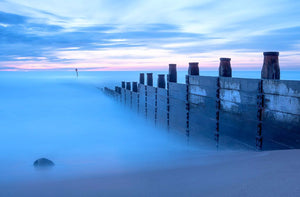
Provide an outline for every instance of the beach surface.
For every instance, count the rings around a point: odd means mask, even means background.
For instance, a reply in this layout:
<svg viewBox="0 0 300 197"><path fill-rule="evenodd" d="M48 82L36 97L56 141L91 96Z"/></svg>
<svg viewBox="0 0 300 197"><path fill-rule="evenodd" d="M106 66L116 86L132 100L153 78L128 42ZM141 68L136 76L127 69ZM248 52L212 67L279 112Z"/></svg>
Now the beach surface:
<svg viewBox="0 0 300 197"><path fill-rule="evenodd" d="M75 73L67 72L56 73L38 72L21 72L9 73L1 72L0 77L0 118L1 122L0 127L0 196L298 196L300 192L299 186L300 174L300 150L288 150L260 152L234 149L218 150L212 145L200 140L197 144L188 143L185 135L174 131L167 131L156 126L139 115L132 112L105 95L98 89L106 85L114 85L115 81L121 81L125 75L114 76L109 73L104 74L80 73L79 78L75 78ZM32 163L41 156L50 159L56 164L51 170L35 170ZM126 76L131 80L131 75Z"/></svg>

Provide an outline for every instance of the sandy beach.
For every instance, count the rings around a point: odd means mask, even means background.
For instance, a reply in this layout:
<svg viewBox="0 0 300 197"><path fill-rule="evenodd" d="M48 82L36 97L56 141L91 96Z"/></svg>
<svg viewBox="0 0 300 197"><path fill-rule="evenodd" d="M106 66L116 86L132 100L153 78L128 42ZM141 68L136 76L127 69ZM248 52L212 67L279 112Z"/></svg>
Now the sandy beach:
<svg viewBox="0 0 300 197"><path fill-rule="evenodd" d="M146 170L108 175L97 175L97 172L90 177L85 177L53 181L42 180L34 182L24 182L12 184L0 184L0 196L105 196L237 196L296 196L300 193L299 183L300 173L296 171L300 168L300 160L294 156L300 154L299 150L291 150L287 151L276 151L259 153L255 152L242 152L236 153L220 152L215 156L193 158L193 165L187 165L188 159L182 167L175 167L170 164L167 168L151 170ZM220 157L224 159L211 163L208 161L219 159ZM209 162L203 165L203 159ZM194 160L199 160L200 165Z"/></svg>

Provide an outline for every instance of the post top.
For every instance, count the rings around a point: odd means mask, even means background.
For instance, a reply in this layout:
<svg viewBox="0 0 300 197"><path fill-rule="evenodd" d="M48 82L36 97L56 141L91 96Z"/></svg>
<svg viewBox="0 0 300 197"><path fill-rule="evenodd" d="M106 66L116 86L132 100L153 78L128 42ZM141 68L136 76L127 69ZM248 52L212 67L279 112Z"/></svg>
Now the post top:
<svg viewBox="0 0 300 197"><path fill-rule="evenodd" d="M198 62L189 62L189 65L198 65L200 63Z"/></svg>
<svg viewBox="0 0 300 197"><path fill-rule="evenodd" d="M279 56L279 52L264 52L263 55L266 56Z"/></svg>
<svg viewBox="0 0 300 197"><path fill-rule="evenodd" d="M220 61L231 61L231 58L220 58Z"/></svg>
<svg viewBox="0 0 300 197"><path fill-rule="evenodd" d="M140 73L140 75L144 75L144 73Z"/></svg>
<svg viewBox="0 0 300 197"><path fill-rule="evenodd" d="M147 73L147 75L153 75L153 73Z"/></svg>
<svg viewBox="0 0 300 197"><path fill-rule="evenodd" d="M170 67L176 67L176 64L169 64Z"/></svg>
<svg viewBox="0 0 300 197"><path fill-rule="evenodd" d="M158 77L164 77L166 75L164 74L158 74Z"/></svg>

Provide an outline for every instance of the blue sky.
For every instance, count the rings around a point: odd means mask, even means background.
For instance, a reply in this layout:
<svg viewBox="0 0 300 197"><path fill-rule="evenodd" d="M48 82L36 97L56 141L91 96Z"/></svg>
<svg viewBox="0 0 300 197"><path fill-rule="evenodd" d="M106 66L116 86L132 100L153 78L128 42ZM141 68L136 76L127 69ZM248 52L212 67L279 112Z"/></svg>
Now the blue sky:
<svg viewBox="0 0 300 197"><path fill-rule="evenodd" d="M185 69L190 61L197 61L202 69L217 69L220 57L232 57L232 67L238 69L260 69L263 61L262 51L280 51L280 61L281 69L300 69L300 1L294 0L255 0L251 1L233 0L222 1L208 0L191 0L187 1L167 0L150 0L146 1L128 0L121 1L113 0L12 0L0 0L0 70L41 69L72 69L76 67L88 70L164 70L169 63L177 63L180 68Z"/></svg>

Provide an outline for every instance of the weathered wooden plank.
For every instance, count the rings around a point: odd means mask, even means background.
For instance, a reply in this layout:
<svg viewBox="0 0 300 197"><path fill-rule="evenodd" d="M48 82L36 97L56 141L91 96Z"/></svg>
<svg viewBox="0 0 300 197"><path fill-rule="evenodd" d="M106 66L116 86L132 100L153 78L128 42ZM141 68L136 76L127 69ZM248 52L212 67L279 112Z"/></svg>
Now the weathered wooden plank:
<svg viewBox="0 0 300 197"><path fill-rule="evenodd" d="M139 93L135 92L132 92L132 109L133 111L138 112L138 99Z"/></svg>
<svg viewBox="0 0 300 197"><path fill-rule="evenodd" d="M217 87L217 81L218 77L204 76L193 76L189 75L189 84L194 85L196 85L202 87L212 88L216 89Z"/></svg>
<svg viewBox="0 0 300 197"><path fill-rule="evenodd" d="M224 77L220 77L220 88L224 89L237 90L247 92L257 92L259 83L261 81L258 79L248 79L236 78Z"/></svg>
<svg viewBox="0 0 300 197"><path fill-rule="evenodd" d="M178 99L184 101L186 100L187 94L187 86L186 84L170 83L169 84L169 97L172 98Z"/></svg>
<svg viewBox="0 0 300 197"><path fill-rule="evenodd" d="M216 97L216 88L212 88L203 86L193 85L189 85L189 92L190 94L202 96L214 98Z"/></svg>
<svg viewBox="0 0 300 197"><path fill-rule="evenodd" d="M145 86L143 84L139 84L139 97L140 95L139 100L139 113L145 115L146 115L145 108L145 104L146 100L144 99L146 99L145 94L146 94L145 90Z"/></svg>
<svg viewBox="0 0 300 197"><path fill-rule="evenodd" d="M208 102L214 102L214 103L216 102L216 98L207 97L203 96L193 95L195 94L189 94L189 102L193 104L200 105L205 105L207 101ZM216 107L216 104L215 105Z"/></svg>
<svg viewBox="0 0 300 197"><path fill-rule="evenodd" d="M266 109L280 112L293 114L298 115L300 115L300 97L283 96L267 94L264 96L265 106Z"/></svg>
<svg viewBox="0 0 300 197"><path fill-rule="evenodd" d="M296 148L300 148L300 115L294 115L277 112L265 110L263 114L262 134L263 138L263 149L266 150L279 149Z"/></svg>
<svg viewBox="0 0 300 197"><path fill-rule="evenodd" d="M247 117L248 116L252 113L255 115L253 115L255 120L257 117L257 113L258 109L256 104L249 105L246 103L235 103L228 101L221 100L221 103L220 110L223 112L237 114L239 114L241 119L245 116Z"/></svg>
<svg viewBox="0 0 300 197"><path fill-rule="evenodd" d="M170 98L170 117L169 115L170 128L184 132L186 131L187 112L186 107L186 103L183 101L178 99Z"/></svg>
<svg viewBox="0 0 300 197"><path fill-rule="evenodd" d="M190 138L193 138L198 136L200 137L202 136L207 138L211 140L214 140L214 135L216 128L216 107L215 109L216 104L215 102L211 100L211 102L206 102L205 105L200 105L190 104L189 121L190 134Z"/></svg>
<svg viewBox="0 0 300 197"><path fill-rule="evenodd" d="M153 120L154 122L155 118L155 106L156 108L155 104L156 100L155 101L156 97L156 88L151 86L147 86L147 119Z"/></svg>
<svg viewBox="0 0 300 197"><path fill-rule="evenodd" d="M127 105L130 109L132 104L131 91L130 90L125 90L126 100L126 107Z"/></svg>
<svg viewBox="0 0 300 197"><path fill-rule="evenodd" d="M163 111L167 112L167 91L164 89L158 88L157 93L157 109Z"/></svg>
<svg viewBox="0 0 300 197"><path fill-rule="evenodd" d="M285 96L300 97L300 81L296 81L280 80L263 80L263 92L266 94L273 94Z"/></svg>
<svg viewBox="0 0 300 197"><path fill-rule="evenodd" d="M166 128L167 124L167 91L166 89L158 88L157 91L157 124L160 125L160 124L164 127Z"/></svg>
<svg viewBox="0 0 300 197"><path fill-rule="evenodd" d="M220 146L225 146L223 145L230 147L231 145L232 144L228 144L233 140L229 138L233 138L236 140L241 142L240 146L241 145L245 144L245 148L249 148L252 147L252 149L256 149L256 140L257 126L258 122L257 120L255 111L249 112L247 113L249 114L238 114L227 112L221 111L220 114L220 132L219 130L220 135L219 140L220 138Z"/></svg>
<svg viewBox="0 0 300 197"><path fill-rule="evenodd" d="M299 132L300 130L300 115L298 115L276 111L265 109L263 114L263 118L264 122L268 122L267 121L281 124L284 123L289 124L287 125L291 125L287 127L298 127Z"/></svg>
<svg viewBox="0 0 300 197"><path fill-rule="evenodd" d="M257 95L259 95L255 92L247 92L235 90L224 89L220 89L220 99L224 101L228 101L239 104L241 103L243 104L256 105L257 101Z"/></svg>

